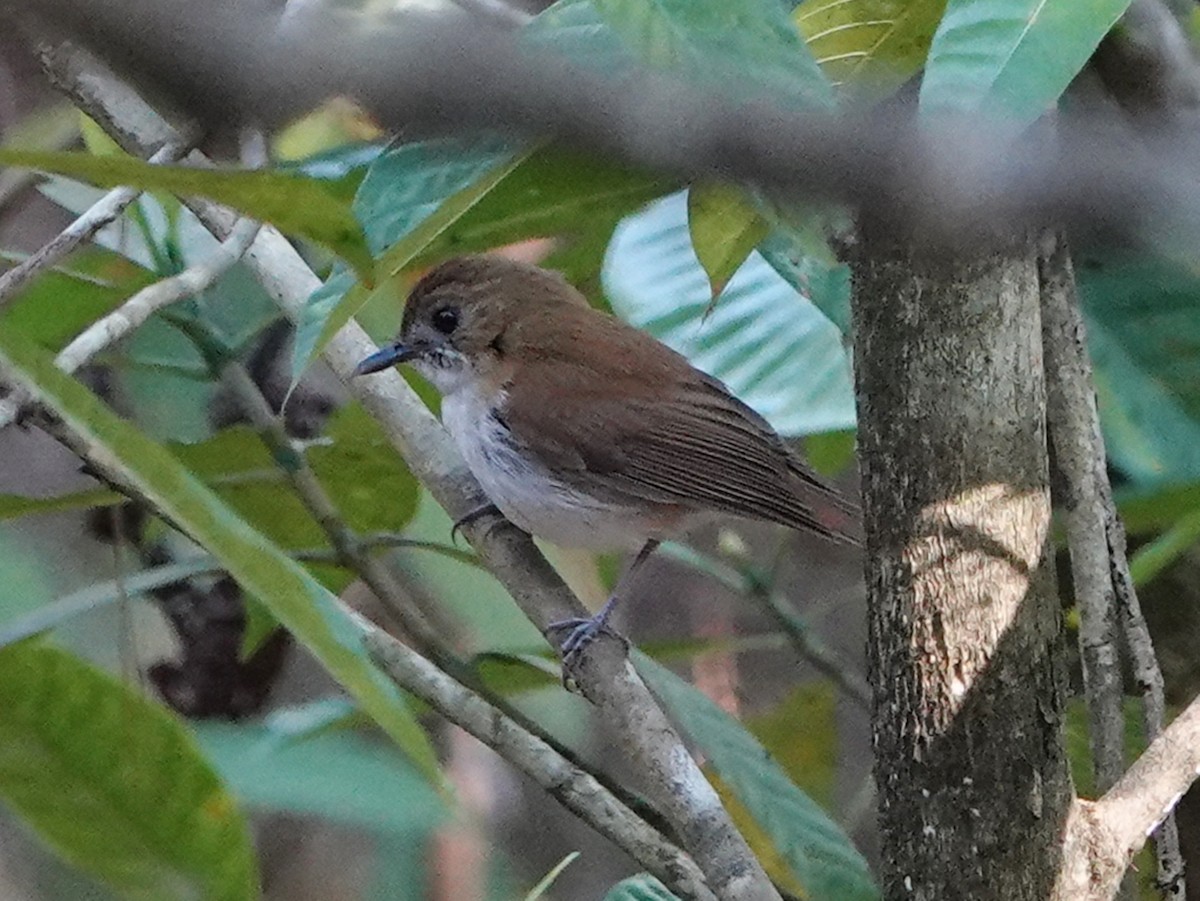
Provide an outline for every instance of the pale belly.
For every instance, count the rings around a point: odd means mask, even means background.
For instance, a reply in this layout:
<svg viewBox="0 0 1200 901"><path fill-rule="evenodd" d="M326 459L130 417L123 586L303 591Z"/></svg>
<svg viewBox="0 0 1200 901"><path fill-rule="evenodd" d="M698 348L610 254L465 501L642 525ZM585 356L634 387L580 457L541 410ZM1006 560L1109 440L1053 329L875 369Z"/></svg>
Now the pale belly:
<svg viewBox="0 0 1200 901"><path fill-rule="evenodd" d="M546 470L519 454L512 444L507 429L492 417L490 404L463 391L443 399L442 417L466 463L494 504L518 527L558 545L599 550L637 549L648 537L661 537L661 517L604 503L553 478Z"/></svg>

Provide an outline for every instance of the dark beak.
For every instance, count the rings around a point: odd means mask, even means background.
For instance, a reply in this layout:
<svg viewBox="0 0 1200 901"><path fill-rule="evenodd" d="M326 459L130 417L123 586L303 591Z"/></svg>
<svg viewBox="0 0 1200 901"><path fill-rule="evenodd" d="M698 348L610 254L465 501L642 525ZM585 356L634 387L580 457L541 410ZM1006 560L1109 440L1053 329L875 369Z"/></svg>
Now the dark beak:
<svg viewBox="0 0 1200 901"><path fill-rule="evenodd" d="M391 346L380 350L361 361L356 368L353 375L358 376L377 372L393 365L405 362L417 356L419 351L412 346L397 342Z"/></svg>

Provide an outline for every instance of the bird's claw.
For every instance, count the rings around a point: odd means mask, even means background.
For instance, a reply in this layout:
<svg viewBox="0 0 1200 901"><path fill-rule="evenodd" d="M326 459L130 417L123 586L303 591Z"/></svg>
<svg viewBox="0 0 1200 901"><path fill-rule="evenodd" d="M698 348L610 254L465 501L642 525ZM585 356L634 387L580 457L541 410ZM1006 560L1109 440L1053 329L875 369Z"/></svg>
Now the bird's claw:
<svg viewBox="0 0 1200 901"><path fill-rule="evenodd" d="M567 632L566 636L559 645L565 673L573 670L580 661L585 650L602 634L610 636L620 641L627 651L630 646L629 640L614 629L608 622L607 610L592 617L567 619L550 624L546 629L546 633L556 633Z"/></svg>
<svg viewBox="0 0 1200 901"><path fill-rule="evenodd" d="M492 515L499 517L503 517L502 513L496 505L491 503L487 503L473 509L455 521L452 526L450 536L453 544L457 544L457 538L463 527L468 525L485 516Z"/></svg>

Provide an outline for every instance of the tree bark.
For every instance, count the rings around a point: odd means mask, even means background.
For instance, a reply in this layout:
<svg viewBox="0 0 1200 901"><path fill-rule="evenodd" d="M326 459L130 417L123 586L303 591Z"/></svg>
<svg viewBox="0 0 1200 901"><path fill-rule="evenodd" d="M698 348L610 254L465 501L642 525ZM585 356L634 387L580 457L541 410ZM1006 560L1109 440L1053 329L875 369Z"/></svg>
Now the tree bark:
<svg viewBox="0 0 1200 901"><path fill-rule="evenodd" d="M1073 795L1061 731L1064 698L1060 613L1047 553L1050 507L1036 248L1023 237L952 257L923 251L880 224L864 222L853 268L856 376L866 529L870 675L874 691L873 730L880 804L884 899L1044 900L1051 895L1061 856L1062 833Z"/></svg>

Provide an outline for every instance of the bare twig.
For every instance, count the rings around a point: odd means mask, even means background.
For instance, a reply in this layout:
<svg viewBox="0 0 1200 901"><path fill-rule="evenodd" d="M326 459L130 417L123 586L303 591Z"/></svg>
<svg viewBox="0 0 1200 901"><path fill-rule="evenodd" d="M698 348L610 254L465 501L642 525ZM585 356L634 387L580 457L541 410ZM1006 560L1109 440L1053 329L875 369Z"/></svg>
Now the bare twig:
<svg viewBox="0 0 1200 901"><path fill-rule="evenodd" d="M1143 699L1143 720L1148 742L1154 740L1163 730L1165 711L1163 679L1129 571L1123 530L1112 497L1084 333L1068 250L1061 236L1047 236L1040 263L1048 426L1062 483L1073 580L1081 617L1080 639L1091 723L1098 789L1103 792L1115 785L1124 767L1124 728L1123 697L1116 643L1118 613ZM1158 862L1158 884L1167 897L1181 901L1184 897L1183 862L1174 815L1167 813L1154 835Z"/></svg>
<svg viewBox="0 0 1200 901"><path fill-rule="evenodd" d="M678 735L615 641L599 641L576 677L584 694L594 702L612 733L630 756L651 800L671 824L687 851L703 870L710 889L719 899L776 901L780 897ZM356 364L377 347L353 320L330 340L323 356L375 417L413 471L454 519L478 508L486 499L438 422L398 373L382 373L369 379L351 380ZM503 520L478 520L462 529L485 563L539 628L587 612L526 535ZM61 52L45 54L47 63L73 100L107 128L128 150L144 155L152 145L173 132L148 105L135 103L131 91L80 54ZM264 228L247 254L247 261L270 295L292 316L296 316L320 282L292 247L277 231ZM236 216L201 198L184 201L218 237L227 234ZM113 122L112 97L122 97L121 122Z"/></svg>
<svg viewBox="0 0 1200 901"><path fill-rule="evenodd" d="M190 267L178 274L161 280L137 292L114 311L91 325L56 356L56 365L65 372L74 372L107 347L127 336L155 313L176 302L203 292L236 264L253 242L259 229L258 223L242 219L207 259ZM17 391L0 401L0 429L14 421L26 399Z"/></svg>
<svg viewBox="0 0 1200 901"><path fill-rule="evenodd" d="M1065 242L1048 234L1040 260L1043 340L1047 390L1047 417L1055 464L1060 472L1075 596L1081 617L1079 636L1097 789L1101 793L1111 788L1124 770L1124 730L1123 699L1117 640L1115 594L1110 572L1100 484L1105 463L1081 320L1077 314L1073 272Z"/></svg>
<svg viewBox="0 0 1200 901"><path fill-rule="evenodd" d="M12 301L23 288L39 274L52 267L107 225L116 220L125 209L142 192L131 188L117 188L106 194L50 241L17 265L0 275L0 310ZM163 147L150 158L151 163L172 162L186 154L186 143L177 143Z"/></svg>
<svg viewBox="0 0 1200 901"><path fill-rule="evenodd" d="M559 755L555 750L410 649L380 630L366 625L364 640L372 657L399 686L427 702L450 720L509 760L583 820L631 854L636 861L685 898L715 899L696 863L664 839L589 774Z"/></svg>

